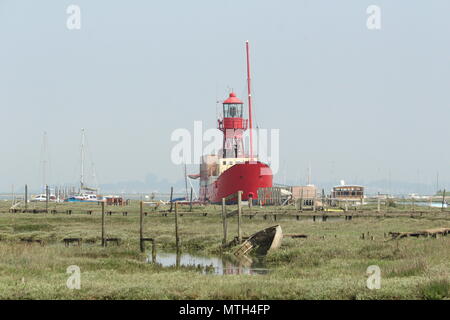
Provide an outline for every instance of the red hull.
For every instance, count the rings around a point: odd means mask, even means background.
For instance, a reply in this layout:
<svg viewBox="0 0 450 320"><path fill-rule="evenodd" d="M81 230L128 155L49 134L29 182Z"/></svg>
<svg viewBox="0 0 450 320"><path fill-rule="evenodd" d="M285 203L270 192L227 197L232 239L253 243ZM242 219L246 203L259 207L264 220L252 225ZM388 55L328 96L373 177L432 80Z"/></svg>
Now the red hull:
<svg viewBox="0 0 450 320"><path fill-rule="evenodd" d="M250 196L254 199L258 199L258 188L268 187L272 187L272 183L273 177L272 172L269 166L260 162L254 163L247 163L237 164L231 167L222 173L215 182L207 186L206 195L207 199L212 203L221 203L223 198L240 190L243 191L242 198L244 201L248 200Z"/></svg>

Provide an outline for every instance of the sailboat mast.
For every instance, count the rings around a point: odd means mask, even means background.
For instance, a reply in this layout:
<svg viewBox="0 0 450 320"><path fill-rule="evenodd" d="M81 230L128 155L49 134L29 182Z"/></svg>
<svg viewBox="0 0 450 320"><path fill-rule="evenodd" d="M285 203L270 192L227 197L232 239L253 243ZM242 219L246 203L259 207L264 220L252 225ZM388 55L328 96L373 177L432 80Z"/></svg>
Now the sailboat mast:
<svg viewBox="0 0 450 320"><path fill-rule="evenodd" d="M251 161L253 160L253 132L252 127L253 129L252 114L252 110L251 89L251 85L250 68L249 47L249 42L247 39L246 44L246 48L247 68L247 79L248 99L248 105L249 119L250 139L250 152L249 156Z"/></svg>
<svg viewBox="0 0 450 320"><path fill-rule="evenodd" d="M81 130L82 135L81 140L81 166L80 183L80 187L83 188L84 182L84 150L85 136L84 129Z"/></svg>
<svg viewBox="0 0 450 320"><path fill-rule="evenodd" d="M185 188L186 200L187 202L189 198L188 191L188 183L187 170L186 161L184 164L184 172L185 184Z"/></svg>
<svg viewBox="0 0 450 320"><path fill-rule="evenodd" d="M47 168L48 164L47 157L48 159L47 152L47 135L46 131L43 132L42 149L42 188L45 190L47 182Z"/></svg>

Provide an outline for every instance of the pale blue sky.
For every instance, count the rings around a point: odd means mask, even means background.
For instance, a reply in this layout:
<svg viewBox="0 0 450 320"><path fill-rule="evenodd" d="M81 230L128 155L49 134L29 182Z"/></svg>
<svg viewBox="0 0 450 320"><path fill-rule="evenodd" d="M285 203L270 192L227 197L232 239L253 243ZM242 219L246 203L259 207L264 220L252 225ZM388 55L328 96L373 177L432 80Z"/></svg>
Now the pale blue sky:
<svg viewBox="0 0 450 320"><path fill-rule="evenodd" d="M367 182L387 178L390 170L392 180L435 184L437 170L441 180L450 182L450 150L448 146L450 111L450 2L445 0L416 1L384 0L300 1L164 1L0 0L0 74L1 142L0 191L9 191L12 185L40 185L40 155L42 132L47 130L51 161L51 183L77 181L80 129L85 127L100 184L128 180L143 180L149 172L169 180L182 179L182 170L170 163L171 132L178 127L192 129L194 120L205 120L205 126L215 126L216 99L225 99L230 86L243 100L245 91L245 40L250 40L252 48L255 120L261 127L281 129L281 170L276 181L284 182L284 171L291 182L305 181L306 167L311 162L314 181ZM370 32L366 27L366 9L371 3L381 6L382 30ZM70 3L81 6L81 31L69 31L66 27L66 8Z"/></svg>

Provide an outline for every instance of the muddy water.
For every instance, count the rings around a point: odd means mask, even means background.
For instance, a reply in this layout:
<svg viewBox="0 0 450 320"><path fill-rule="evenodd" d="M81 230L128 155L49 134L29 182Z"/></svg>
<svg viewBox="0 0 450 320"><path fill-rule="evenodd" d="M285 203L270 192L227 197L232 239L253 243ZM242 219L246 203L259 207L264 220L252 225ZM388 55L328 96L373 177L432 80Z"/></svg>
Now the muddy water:
<svg viewBox="0 0 450 320"><path fill-rule="evenodd" d="M203 256L186 253L182 253L178 254L174 253L158 253L156 256L156 262L164 267L178 267L182 266L195 268L200 272L204 274L227 275L252 275L265 274L269 271L266 267L263 258L251 258L245 257L240 259L227 256ZM147 257L147 262L151 263L152 259L151 254Z"/></svg>

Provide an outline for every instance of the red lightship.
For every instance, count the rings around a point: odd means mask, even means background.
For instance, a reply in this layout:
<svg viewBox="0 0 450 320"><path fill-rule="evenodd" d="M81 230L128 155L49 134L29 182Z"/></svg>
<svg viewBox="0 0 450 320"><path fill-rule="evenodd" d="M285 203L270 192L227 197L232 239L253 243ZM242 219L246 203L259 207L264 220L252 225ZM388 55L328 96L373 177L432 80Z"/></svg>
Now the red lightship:
<svg viewBox="0 0 450 320"><path fill-rule="evenodd" d="M223 132L223 149L216 155L206 155L202 157L200 167L200 183L199 198L201 202L219 203L226 197L239 191L243 191L242 200L254 200L258 199L258 189L265 187L272 187L273 174L269 166L259 161L253 156L252 112L251 89L248 40L246 43L247 65L248 109L249 119L243 119L243 102L237 98L234 92L230 93L229 98L223 102L223 118L218 119L218 129ZM243 133L250 128L250 139L249 154L245 154L243 139Z"/></svg>

